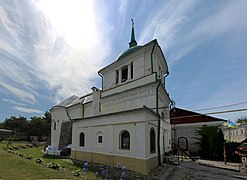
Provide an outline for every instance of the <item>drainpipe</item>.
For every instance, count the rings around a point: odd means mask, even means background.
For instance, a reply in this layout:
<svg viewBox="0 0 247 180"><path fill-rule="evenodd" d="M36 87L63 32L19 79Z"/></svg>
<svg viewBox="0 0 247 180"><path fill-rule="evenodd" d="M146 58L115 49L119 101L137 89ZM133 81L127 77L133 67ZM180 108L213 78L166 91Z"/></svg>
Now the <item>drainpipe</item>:
<svg viewBox="0 0 247 180"><path fill-rule="evenodd" d="M101 88L103 92L103 75L99 72L98 71L98 75L101 76L101 84L102 88Z"/></svg>
<svg viewBox="0 0 247 180"><path fill-rule="evenodd" d="M151 73L153 73L153 57L154 49L156 44L155 42L151 52Z"/></svg>
<svg viewBox="0 0 247 180"><path fill-rule="evenodd" d="M84 104L82 102L82 120L84 117Z"/></svg>
<svg viewBox="0 0 247 180"><path fill-rule="evenodd" d="M165 79L169 74L169 72L167 72L164 76L163 81L164 79L164 83L163 87L165 88Z"/></svg>
<svg viewBox="0 0 247 180"><path fill-rule="evenodd" d="M71 123L72 120L68 113L68 110L65 106L66 112L66 113Z"/></svg>
<svg viewBox="0 0 247 180"><path fill-rule="evenodd" d="M158 143L157 141L158 151L158 163L160 167L161 165L161 159L160 144L160 130L161 126L160 117L158 110L159 110L158 107L159 107L158 104L158 89L161 84L161 81L159 81L159 83L156 89L156 112L158 115L158 135L157 139Z"/></svg>

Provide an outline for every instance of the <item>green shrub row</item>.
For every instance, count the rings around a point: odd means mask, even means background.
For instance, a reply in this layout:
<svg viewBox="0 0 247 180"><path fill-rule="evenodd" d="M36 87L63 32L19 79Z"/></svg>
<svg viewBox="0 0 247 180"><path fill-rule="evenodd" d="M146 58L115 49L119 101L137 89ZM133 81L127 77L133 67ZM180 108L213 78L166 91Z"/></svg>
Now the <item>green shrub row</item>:
<svg viewBox="0 0 247 180"><path fill-rule="evenodd" d="M34 158L30 155L26 155L26 154L15 151L11 149L4 149L9 153L14 154L27 159L30 160L34 159L35 162L40 164L44 164L45 165L49 168L57 170L61 169L61 165L59 163L53 162L47 164L42 158ZM75 170L77 171L73 171L72 174L74 176L75 176L79 177L81 174L80 170Z"/></svg>

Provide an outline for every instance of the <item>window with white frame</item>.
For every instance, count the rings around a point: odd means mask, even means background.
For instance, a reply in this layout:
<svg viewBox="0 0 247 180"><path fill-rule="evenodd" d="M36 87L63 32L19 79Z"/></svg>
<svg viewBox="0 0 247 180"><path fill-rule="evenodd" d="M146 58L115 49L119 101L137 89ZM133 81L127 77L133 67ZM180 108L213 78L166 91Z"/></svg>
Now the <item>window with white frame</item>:
<svg viewBox="0 0 247 180"><path fill-rule="evenodd" d="M96 135L97 137L97 142L98 144L102 144L103 142L103 134L100 130L99 133L98 131Z"/></svg>
<svg viewBox="0 0 247 180"><path fill-rule="evenodd" d="M85 145L85 135L82 131L79 136L79 146L84 147Z"/></svg>
<svg viewBox="0 0 247 180"><path fill-rule="evenodd" d="M128 131L125 130L121 132L120 135L120 149L125 149L129 150L130 148L130 135Z"/></svg>
<svg viewBox="0 0 247 180"><path fill-rule="evenodd" d="M124 68L123 66L121 70L122 70L121 74L122 72L122 77L121 82L123 82L127 81L128 77L128 66L124 66Z"/></svg>

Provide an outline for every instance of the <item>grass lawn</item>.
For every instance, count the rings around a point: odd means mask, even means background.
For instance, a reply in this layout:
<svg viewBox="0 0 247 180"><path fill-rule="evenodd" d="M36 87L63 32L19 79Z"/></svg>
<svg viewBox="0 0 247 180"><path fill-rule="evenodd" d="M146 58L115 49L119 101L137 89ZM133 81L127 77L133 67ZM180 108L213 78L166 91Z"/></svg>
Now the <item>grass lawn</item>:
<svg viewBox="0 0 247 180"><path fill-rule="evenodd" d="M67 179L80 179L76 177L71 175L65 174L55 170L51 169L39 164L35 163L35 161L28 160L19 156L12 154L9 153L1 148L0 149L0 179L4 179L8 180L15 179L22 179L26 180L33 179L52 179L56 178Z"/></svg>
<svg viewBox="0 0 247 180"><path fill-rule="evenodd" d="M35 158L41 158L47 163L54 162L66 167L72 170L82 170L82 168L81 166L77 166L69 159L62 159L58 157L45 154L44 155L43 148L44 147L34 147L36 148L23 149L18 151L18 152L23 153L27 155L31 155Z"/></svg>
<svg viewBox="0 0 247 180"><path fill-rule="evenodd" d="M65 167L70 170L65 173L65 172L54 170L43 165L36 163L34 159L33 160L29 160L25 158L19 156L15 154L9 153L2 148L7 146L0 141L0 179L7 179L5 180L12 179L82 179L82 177L79 178L71 175L71 171L79 170L81 173L82 167L76 165L69 159L62 159L57 157L44 154L43 147L37 147L18 150L18 152L26 155L30 155L34 158L39 158L43 159L46 164L52 162L60 164L61 167ZM95 179L94 172L86 172L83 179ZM13 146L29 144L27 142L15 142L11 145ZM101 178L96 178L99 179Z"/></svg>

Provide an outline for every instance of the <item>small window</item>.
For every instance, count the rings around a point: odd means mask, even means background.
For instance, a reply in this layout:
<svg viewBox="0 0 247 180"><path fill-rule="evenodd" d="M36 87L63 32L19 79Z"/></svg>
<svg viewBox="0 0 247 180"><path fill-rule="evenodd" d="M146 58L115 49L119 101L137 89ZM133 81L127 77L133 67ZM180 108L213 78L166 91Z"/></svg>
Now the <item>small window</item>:
<svg viewBox="0 0 247 180"><path fill-rule="evenodd" d="M120 134L120 148L123 149L130 149L130 135L128 131L122 131Z"/></svg>
<svg viewBox="0 0 247 180"><path fill-rule="evenodd" d="M125 82L128 78L128 66L124 66L122 69L122 82Z"/></svg>
<svg viewBox="0 0 247 180"><path fill-rule="evenodd" d="M120 83L119 82L118 80L119 78L119 72L120 71L116 70L116 84Z"/></svg>
<svg viewBox="0 0 247 180"><path fill-rule="evenodd" d="M131 79L133 79L133 61L131 64Z"/></svg>
<svg viewBox="0 0 247 180"><path fill-rule="evenodd" d="M79 143L81 147L84 147L85 145L85 135L82 131L80 134L80 142Z"/></svg>
<svg viewBox="0 0 247 180"><path fill-rule="evenodd" d="M98 143L102 143L102 138L103 140L102 136L98 136Z"/></svg>
<svg viewBox="0 0 247 180"><path fill-rule="evenodd" d="M156 147L155 140L155 131L153 127L150 129L150 153L155 153L155 145Z"/></svg>

